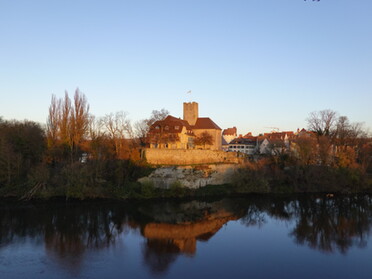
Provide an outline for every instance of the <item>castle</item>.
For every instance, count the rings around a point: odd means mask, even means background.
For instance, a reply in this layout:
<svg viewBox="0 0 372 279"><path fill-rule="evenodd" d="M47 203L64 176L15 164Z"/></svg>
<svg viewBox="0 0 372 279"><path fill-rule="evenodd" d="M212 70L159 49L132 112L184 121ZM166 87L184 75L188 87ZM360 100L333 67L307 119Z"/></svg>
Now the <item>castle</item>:
<svg viewBox="0 0 372 279"><path fill-rule="evenodd" d="M222 150L222 141L221 128L212 120L208 117L199 117L198 103L194 102L186 103L183 103L183 119L168 115L165 119L157 121L151 125L147 136L150 148L184 149L197 149Z"/></svg>

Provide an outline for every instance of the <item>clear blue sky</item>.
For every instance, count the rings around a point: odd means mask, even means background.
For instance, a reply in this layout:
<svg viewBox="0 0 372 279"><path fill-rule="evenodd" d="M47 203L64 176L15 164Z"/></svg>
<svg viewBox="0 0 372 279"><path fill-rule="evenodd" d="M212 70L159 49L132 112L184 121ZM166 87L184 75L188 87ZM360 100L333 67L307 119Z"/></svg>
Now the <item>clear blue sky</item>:
<svg viewBox="0 0 372 279"><path fill-rule="evenodd" d="M372 0L323 0L317 1L291 0L135 0L130 1L56 0L0 0L0 116L6 119L26 119L45 123L52 93L62 97L66 89L72 95L77 86L87 96L93 115L100 116L122 110L128 112L132 122L148 117L153 109L167 108L174 116L182 116L182 101L198 101L200 116L209 116L222 128L236 126L239 133L268 131L272 126L283 130L292 130L306 126L306 118L311 111L331 109L349 117L352 122L365 122L367 127L372 128Z"/></svg>

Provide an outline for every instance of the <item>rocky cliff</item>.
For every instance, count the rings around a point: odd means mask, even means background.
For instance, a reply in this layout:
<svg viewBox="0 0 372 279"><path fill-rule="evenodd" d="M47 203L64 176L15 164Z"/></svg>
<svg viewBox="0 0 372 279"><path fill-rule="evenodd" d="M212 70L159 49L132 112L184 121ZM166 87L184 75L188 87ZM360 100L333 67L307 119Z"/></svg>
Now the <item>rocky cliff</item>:
<svg viewBox="0 0 372 279"><path fill-rule="evenodd" d="M139 179L139 183L152 183L154 187L163 188L169 188L173 185L177 185L188 188L199 188L208 185L219 185L229 183L238 165L234 164L213 164L211 165L185 166L159 167L148 176Z"/></svg>

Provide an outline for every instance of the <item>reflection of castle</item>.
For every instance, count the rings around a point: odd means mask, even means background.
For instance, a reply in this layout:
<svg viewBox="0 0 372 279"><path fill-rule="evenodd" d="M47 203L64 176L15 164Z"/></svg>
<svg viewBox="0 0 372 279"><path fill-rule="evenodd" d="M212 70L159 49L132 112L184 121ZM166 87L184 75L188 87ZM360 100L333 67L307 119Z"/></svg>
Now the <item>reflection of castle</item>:
<svg viewBox="0 0 372 279"><path fill-rule="evenodd" d="M148 135L148 139L150 144L150 148L188 149L193 149L195 148L202 149L221 150L221 128L212 120L208 117L199 117L198 104L199 103L194 102L190 103L183 103L183 119L174 117L170 115L163 120L157 121L151 125ZM195 139L202 137L206 133L210 134L211 140L208 144L195 145Z"/></svg>
<svg viewBox="0 0 372 279"><path fill-rule="evenodd" d="M142 233L147 238L150 245L155 242L168 246L170 250L191 255L195 254L196 250L196 240L206 241L211 237L225 224L229 221L238 219L239 218L232 213L221 209L220 211L206 215L203 220L191 223L190 222L177 224L157 223L149 223L144 226ZM162 247L163 250L166 247Z"/></svg>

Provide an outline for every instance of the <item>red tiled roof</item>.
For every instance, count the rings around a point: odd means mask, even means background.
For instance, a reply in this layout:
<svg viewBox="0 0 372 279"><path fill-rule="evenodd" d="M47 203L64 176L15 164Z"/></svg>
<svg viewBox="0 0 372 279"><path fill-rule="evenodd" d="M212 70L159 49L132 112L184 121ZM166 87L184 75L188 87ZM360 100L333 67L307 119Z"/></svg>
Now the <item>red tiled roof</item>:
<svg viewBox="0 0 372 279"><path fill-rule="evenodd" d="M149 132L150 134L165 133L181 133L183 127L185 127L189 135L193 136L194 134L192 130L195 129L215 129L220 130L222 129L209 118L198 118L194 126L189 125L189 123L185 120L168 115L164 120L159 120L153 123L150 128ZM155 128L159 125L159 129ZM178 127L178 129L175 128Z"/></svg>
<svg viewBox="0 0 372 279"><path fill-rule="evenodd" d="M246 138L240 137L242 138L236 138L231 141L230 144L256 144L256 139L254 137L250 138Z"/></svg>
<svg viewBox="0 0 372 279"><path fill-rule="evenodd" d="M192 129L213 129L222 130L219 126L208 117L205 117L201 118L197 118L197 120L194 126L192 126Z"/></svg>
<svg viewBox="0 0 372 279"><path fill-rule="evenodd" d="M225 135L236 135L237 133L237 128L235 127L232 128L224 129L222 134Z"/></svg>
<svg viewBox="0 0 372 279"><path fill-rule="evenodd" d="M244 138L252 140L257 140L257 137L250 135L248 136L246 135L242 138Z"/></svg>
<svg viewBox="0 0 372 279"><path fill-rule="evenodd" d="M174 117L170 115L169 115L163 120L159 120L153 123L150 128L150 132L153 133L167 132L168 133L179 133L181 132L183 127L187 127L185 128L189 131L191 131L191 127L188 122L179 118ZM160 126L160 129L156 129L156 126ZM175 128L178 126L178 129Z"/></svg>
<svg viewBox="0 0 372 279"><path fill-rule="evenodd" d="M181 124L187 128L188 130L192 128L191 127L187 121L179 118L174 117L170 115L168 115L164 120L163 119L164 123L172 122L176 122Z"/></svg>
<svg viewBox="0 0 372 279"><path fill-rule="evenodd" d="M295 136L293 131L286 131L284 132L278 132L268 133L264 133L264 137L265 137L271 140L284 140L285 136L288 135L286 136L290 139L294 137Z"/></svg>

